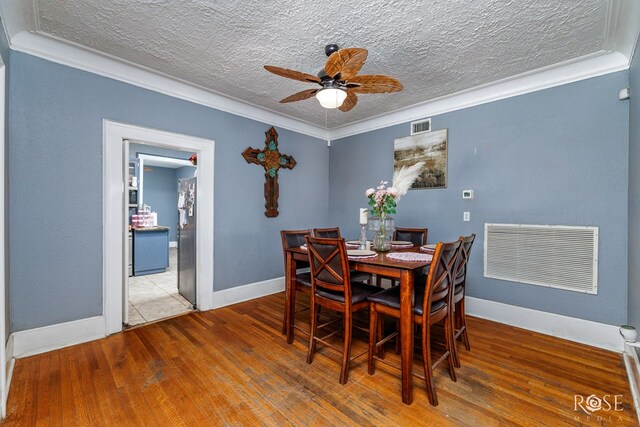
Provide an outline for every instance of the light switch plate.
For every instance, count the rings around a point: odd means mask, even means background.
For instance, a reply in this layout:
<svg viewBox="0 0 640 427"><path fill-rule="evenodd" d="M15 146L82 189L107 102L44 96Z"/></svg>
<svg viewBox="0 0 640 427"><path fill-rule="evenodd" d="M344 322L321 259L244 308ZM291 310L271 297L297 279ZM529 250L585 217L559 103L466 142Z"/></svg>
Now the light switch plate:
<svg viewBox="0 0 640 427"><path fill-rule="evenodd" d="M463 221L467 221L466 222L470 221L470 212L464 212L463 215Z"/></svg>
<svg viewBox="0 0 640 427"><path fill-rule="evenodd" d="M462 198L465 199L473 199L474 197L474 192L472 189L462 190Z"/></svg>

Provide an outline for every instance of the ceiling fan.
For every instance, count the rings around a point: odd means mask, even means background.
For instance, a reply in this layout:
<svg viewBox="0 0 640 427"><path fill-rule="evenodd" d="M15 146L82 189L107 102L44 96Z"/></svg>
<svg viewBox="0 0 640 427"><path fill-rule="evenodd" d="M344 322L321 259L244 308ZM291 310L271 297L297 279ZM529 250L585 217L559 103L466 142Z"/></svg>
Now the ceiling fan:
<svg viewBox="0 0 640 427"><path fill-rule="evenodd" d="M357 75L367 58L368 50L361 48L349 48L341 49L335 44L331 44L324 47L328 59L323 69L316 76L303 72L267 65L263 66L267 71L280 76L300 81L320 84L321 88L305 90L294 94L281 100L280 103L286 103L308 99L315 96L324 108L338 108L344 112L351 110L358 102L357 94L384 93L403 91L403 86L397 79L383 75Z"/></svg>

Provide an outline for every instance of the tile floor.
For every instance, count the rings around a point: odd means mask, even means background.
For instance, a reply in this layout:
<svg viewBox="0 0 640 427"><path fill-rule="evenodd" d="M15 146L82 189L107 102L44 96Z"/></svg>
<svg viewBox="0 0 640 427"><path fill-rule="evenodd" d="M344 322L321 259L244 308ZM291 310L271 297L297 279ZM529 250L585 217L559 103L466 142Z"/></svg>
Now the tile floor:
<svg viewBox="0 0 640 427"><path fill-rule="evenodd" d="M129 325L133 326L192 311L190 302L179 294L177 286L177 248L170 248L169 268L163 273L133 277L129 277Z"/></svg>

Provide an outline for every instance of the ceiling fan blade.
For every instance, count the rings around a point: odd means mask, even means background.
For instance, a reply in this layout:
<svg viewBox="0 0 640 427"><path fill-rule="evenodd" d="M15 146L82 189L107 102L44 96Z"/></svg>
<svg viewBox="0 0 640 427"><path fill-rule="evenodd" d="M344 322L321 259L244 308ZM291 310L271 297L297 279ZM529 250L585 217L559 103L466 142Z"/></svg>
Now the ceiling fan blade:
<svg viewBox="0 0 640 427"><path fill-rule="evenodd" d="M334 78L340 73L339 80L348 80L354 77L364 64L367 58L368 52L366 49L360 48L346 48L337 51L330 55L325 66L325 71L330 77Z"/></svg>
<svg viewBox="0 0 640 427"><path fill-rule="evenodd" d="M349 111L357 104L358 100L357 95L353 92L349 90L347 90L347 96L343 103L339 108L339 110L345 112Z"/></svg>
<svg viewBox="0 0 640 427"><path fill-rule="evenodd" d="M296 93L281 100L280 103L286 103L298 101L307 99L313 97L318 91L318 89L310 89L308 90L307 90Z"/></svg>
<svg viewBox="0 0 640 427"><path fill-rule="evenodd" d="M397 79L383 75L359 75L361 76L356 76L350 79L347 83L350 90L356 93L385 93L403 91L403 86ZM352 84L356 84L359 86L349 86Z"/></svg>
<svg viewBox="0 0 640 427"><path fill-rule="evenodd" d="M310 82L321 83L320 79L316 76L306 73L289 69L267 65L263 67L268 71L272 73L283 77L305 82Z"/></svg>

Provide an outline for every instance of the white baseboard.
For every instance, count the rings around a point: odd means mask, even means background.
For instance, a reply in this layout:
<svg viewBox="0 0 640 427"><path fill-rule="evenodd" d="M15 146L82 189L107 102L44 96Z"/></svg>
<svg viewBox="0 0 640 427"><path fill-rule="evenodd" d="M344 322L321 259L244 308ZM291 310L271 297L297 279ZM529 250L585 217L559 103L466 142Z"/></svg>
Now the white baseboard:
<svg viewBox="0 0 640 427"><path fill-rule="evenodd" d="M561 338L619 352L624 350L623 342L618 332L618 327L581 319L470 297L466 297L466 311L468 315L487 319ZM7 363L14 358L20 358L106 337L104 316L89 318L12 333L7 343ZM213 292L213 308L215 309L284 291L284 276L228 289Z"/></svg>
<svg viewBox="0 0 640 427"><path fill-rule="evenodd" d="M632 395L633 403L638 419L640 419L640 363L638 357L638 348L625 343L624 361Z"/></svg>
<svg viewBox="0 0 640 427"><path fill-rule="evenodd" d="M104 315L85 319L11 333L9 341L12 345L11 352L11 358L21 358L102 338L106 336L105 321ZM213 309L218 308L280 292L284 291L284 276L220 291L213 291Z"/></svg>
<svg viewBox="0 0 640 427"><path fill-rule="evenodd" d="M5 382L4 393L2 397L1 408L1 412L3 420L6 416L7 402L15 364L15 359L13 353L13 337L10 335L7 341L6 346L5 354L6 358L5 375Z"/></svg>
<svg viewBox="0 0 640 427"><path fill-rule="evenodd" d="M9 395L12 378L15 364L15 358L10 358L7 363L7 372L5 392L2 402L2 418L5 419L7 412L7 407L8 395Z"/></svg>
<svg viewBox="0 0 640 427"><path fill-rule="evenodd" d="M284 280L284 276L272 279L253 283L224 290L213 292L213 309L219 308L245 301L284 291L285 287Z"/></svg>
<svg viewBox="0 0 640 427"><path fill-rule="evenodd" d="M5 357L6 355L6 360L7 366L11 359L14 359L14 338L13 334L10 334L7 340L6 346Z"/></svg>
<svg viewBox="0 0 640 427"><path fill-rule="evenodd" d="M178 242L176 241L170 241L169 244L169 248L177 248L178 246Z"/></svg>
<svg viewBox="0 0 640 427"><path fill-rule="evenodd" d="M89 318L22 331L12 333L11 337L13 340L13 357L18 358L29 356L46 352L61 348L102 338L106 336L105 321L104 315Z"/></svg>
<svg viewBox="0 0 640 427"><path fill-rule="evenodd" d="M525 308L472 297L466 297L465 308L466 314L502 323L545 334L613 351L620 352L624 351L623 341L616 326Z"/></svg>

